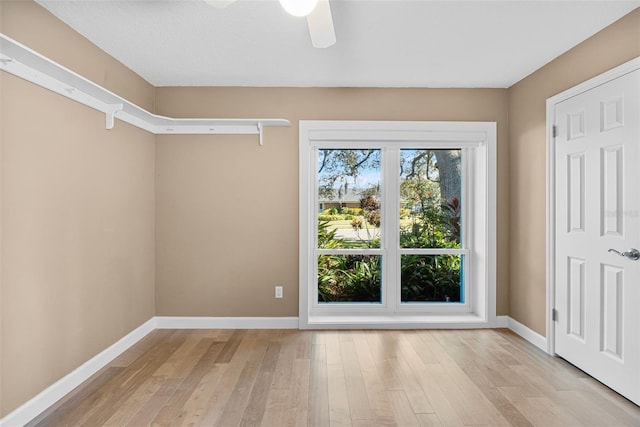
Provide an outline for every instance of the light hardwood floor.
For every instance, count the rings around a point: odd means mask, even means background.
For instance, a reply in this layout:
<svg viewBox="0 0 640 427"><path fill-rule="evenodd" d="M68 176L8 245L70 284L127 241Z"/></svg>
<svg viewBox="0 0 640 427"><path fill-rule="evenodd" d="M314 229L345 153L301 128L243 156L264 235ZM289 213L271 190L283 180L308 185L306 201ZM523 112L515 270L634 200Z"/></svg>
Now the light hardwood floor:
<svg viewBox="0 0 640 427"><path fill-rule="evenodd" d="M32 423L38 426L174 426L184 425L219 426L489 426L640 426L640 409L561 359L549 357L508 330L330 331L266 330L156 330Z"/></svg>

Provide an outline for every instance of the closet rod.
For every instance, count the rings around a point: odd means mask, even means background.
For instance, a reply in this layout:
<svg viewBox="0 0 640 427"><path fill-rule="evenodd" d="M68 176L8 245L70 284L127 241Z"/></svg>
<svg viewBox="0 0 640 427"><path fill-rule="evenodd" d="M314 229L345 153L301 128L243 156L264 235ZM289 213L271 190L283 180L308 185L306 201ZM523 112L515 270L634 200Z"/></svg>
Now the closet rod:
<svg viewBox="0 0 640 427"><path fill-rule="evenodd" d="M104 113L106 129L112 129L116 118L154 134L258 134L260 145L263 145L263 128L268 127L291 126L287 119L228 119L206 118L172 118L154 114L100 86L5 35L0 32L0 69L21 78Z"/></svg>

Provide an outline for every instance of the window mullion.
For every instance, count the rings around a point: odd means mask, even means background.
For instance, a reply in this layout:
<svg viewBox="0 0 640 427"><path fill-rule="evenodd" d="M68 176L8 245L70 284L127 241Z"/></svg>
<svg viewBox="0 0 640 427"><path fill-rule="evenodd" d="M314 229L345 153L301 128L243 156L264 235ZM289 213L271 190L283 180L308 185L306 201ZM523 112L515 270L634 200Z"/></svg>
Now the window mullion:
<svg viewBox="0 0 640 427"><path fill-rule="evenodd" d="M387 146L384 152L384 176L383 185L384 223L384 243L386 258L384 265L388 268L385 275L386 283L383 288L386 294L386 307L391 311L396 311L400 301L400 268L399 241L400 217L399 213L400 199L399 191L400 185L400 148L397 146Z"/></svg>
<svg viewBox="0 0 640 427"><path fill-rule="evenodd" d="M460 222L462 225L460 239L462 248L468 250L474 247L472 230L477 226L474 221L472 206L475 206L474 194L470 187L471 179L474 175L473 167L475 163L475 150L468 148L462 148L462 162L461 166L462 177ZM471 269L472 267L472 258L468 253L463 258L463 271L466 271L468 277L472 277ZM470 287L470 280L464 280L464 299L468 305L472 306Z"/></svg>

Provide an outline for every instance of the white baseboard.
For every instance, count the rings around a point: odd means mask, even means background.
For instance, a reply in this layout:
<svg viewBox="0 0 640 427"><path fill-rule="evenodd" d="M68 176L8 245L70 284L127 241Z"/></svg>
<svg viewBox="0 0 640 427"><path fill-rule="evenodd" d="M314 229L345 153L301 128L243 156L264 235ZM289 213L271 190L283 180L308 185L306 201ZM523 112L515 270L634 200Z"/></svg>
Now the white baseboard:
<svg viewBox="0 0 640 427"><path fill-rule="evenodd" d="M175 317L171 316L169 317L156 317L156 328L161 329L298 329L298 317Z"/></svg>
<svg viewBox="0 0 640 427"><path fill-rule="evenodd" d="M10 413L0 420L0 427L18 427L23 426L35 418L59 400L93 375L148 334L155 329L155 319L152 318L88 361L41 392L33 398Z"/></svg>
<svg viewBox="0 0 640 427"><path fill-rule="evenodd" d="M508 316L500 316L507 318L507 328L508 328L515 333L541 350L546 353L548 352L548 343L546 338L514 319Z"/></svg>
<svg viewBox="0 0 640 427"><path fill-rule="evenodd" d="M31 421L97 372L152 331L156 329L298 329L298 317L154 317L128 334L117 342L47 388L0 420L0 427L22 427Z"/></svg>

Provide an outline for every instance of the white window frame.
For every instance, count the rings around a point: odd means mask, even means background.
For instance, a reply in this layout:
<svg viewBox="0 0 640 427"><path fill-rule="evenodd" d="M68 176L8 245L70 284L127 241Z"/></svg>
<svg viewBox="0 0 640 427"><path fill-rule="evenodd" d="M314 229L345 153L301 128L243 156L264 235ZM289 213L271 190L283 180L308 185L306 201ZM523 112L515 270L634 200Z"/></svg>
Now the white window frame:
<svg viewBox="0 0 640 427"><path fill-rule="evenodd" d="M375 121L299 121L300 134L299 243L299 325L300 329L366 327L420 328L427 327L493 327L496 323L495 307L496 283L496 122L407 122ZM399 162L399 148L463 149L463 209L464 249L442 250L430 250L437 254L448 253L463 254L467 281L465 300L462 304L400 304L400 286L396 287L395 295L383 295L381 304L344 303L338 304L317 304L317 267L316 256L318 251L315 247L317 235L317 190L316 157L317 149L328 147L353 149L366 148L382 148L384 156L395 156ZM382 207L382 229L384 242L380 249L362 250L345 250L345 254L369 253L386 256L389 245L399 245L399 241L387 238L399 228L396 212L387 212L385 206L399 206L399 194L395 191L382 196L392 199ZM399 187L399 178L395 172L382 167L383 189ZM429 253L428 249L399 249L399 254L412 252ZM388 271L383 270L383 284L387 282ZM400 269L394 266L391 270L399 273Z"/></svg>

